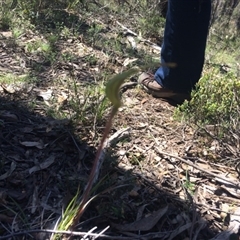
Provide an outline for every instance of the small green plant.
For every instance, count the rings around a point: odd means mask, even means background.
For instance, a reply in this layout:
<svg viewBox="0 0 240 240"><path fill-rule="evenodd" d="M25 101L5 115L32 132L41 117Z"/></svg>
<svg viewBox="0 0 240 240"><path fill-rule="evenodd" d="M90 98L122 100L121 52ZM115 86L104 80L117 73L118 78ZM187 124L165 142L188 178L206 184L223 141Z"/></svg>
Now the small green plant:
<svg viewBox="0 0 240 240"><path fill-rule="evenodd" d="M144 156L142 154L138 153L129 153L131 154L127 154L129 161L131 164L136 166L138 165L140 166L142 161L144 160Z"/></svg>
<svg viewBox="0 0 240 240"><path fill-rule="evenodd" d="M61 56L61 59L64 61L69 62L73 61L76 57L75 55L74 57L74 54L70 52L66 52L68 51L64 52Z"/></svg>
<svg viewBox="0 0 240 240"><path fill-rule="evenodd" d="M47 39L50 45L51 46L55 46L55 45L57 42L59 38L56 34L52 34L48 36Z"/></svg>
<svg viewBox="0 0 240 240"><path fill-rule="evenodd" d="M106 111L109 107L109 103L107 99L105 98L103 98L102 100L101 95L97 95L98 102L94 112L95 113L95 117L96 121L100 121L102 120L104 115L106 112Z"/></svg>
<svg viewBox="0 0 240 240"><path fill-rule="evenodd" d="M58 225L58 229L60 230L64 230L69 229L72 223L74 218L77 213L78 208L77 207L78 203L77 202L79 194L79 189L76 194L70 202L64 212L60 221ZM53 235L51 239L57 240L55 239L61 239L59 235L58 234L54 234L56 235Z"/></svg>
<svg viewBox="0 0 240 240"><path fill-rule="evenodd" d="M72 33L70 28L69 28L65 26L61 27L60 26L61 32L61 34L60 34L62 37L67 39L70 35L71 36Z"/></svg>
<svg viewBox="0 0 240 240"><path fill-rule="evenodd" d="M12 30L13 37L14 39L18 39L24 32L24 29L19 28L15 28L15 26Z"/></svg>
<svg viewBox="0 0 240 240"><path fill-rule="evenodd" d="M32 53L37 52L44 52L46 53L51 51L51 47L49 43L45 41L38 39L40 40L35 40L37 41L27 43L26 48L27 51Z"/></svg>
<svg viewBox="0 0 240 240"><path fill-rule="evenodd" d="M73 229L76 225L84 212L90 200L89 199L96 176L98 176L98 171L100 170L98 167L105 141L108 135L111 128L113 119L121 105L121 99L119 93L119 89L124 80L128 78L132 75L140 71L140 68L136 67L128 70L115 76L109 80L106 86L106 95L111 102L113 106L108 120L106 124L105 130L104 132L98 148L88 181L82 196L81 201L78 205L76 202L77 197L79 194L77 193L74 198L70 203L68 207L63 216L60 227L66 229ZM70 217L68 212L71 212Z"/></svg>
<svg viewBox="0 0 240 240"><path fill-rule="evenodd" d="M239 95L240 89L240 82L234 74L230 73L225 74L221 74L216 70L214 70L210 73L208 73L203 76L197 85L196 90L192 92L192 98L190 102L186 102L182 105L178 107L176 111L176 115L182 117L186 120L199 125L204 125L208 124L219 125L228 127L232 122L233 119L237 120L240 116L239 105L240 107L240 99Z"/></svg>
<svg viewBox="0 0 240 240"><path fill-rule="evenodd" d="M188 172L186 172L186 179L183 183L183 187L187 190L188 190L188 191L192 196L194 194L195 186L196 185L189 180Z"/></svg>
<svg viewBox="0 0 240 240"><path fill-rule="evenodd" d="M101 38L100 32L102 31L103 27L99 24L94 23L87 31L88 34L90 39L91 39L92 44L95 45L96 43L99 39L100 38Z"/></svg>
<svg viewBox="0 0 240 240"><path fill-rule="evenodd" d="M10 16L6 14L2 14L0 22L0 29L4 31L8 30L10 27L11 22L11 18Z"/></svg>
<svg viewBox="0 0 240 240"><path fill-rule="evenodd" d="M93 54L91 55L90 55L86 57L86 61L91 65L96 65L97 61L98 61L97 57Z"/></svg>
<svg viewBox="0 0 240 240"><path fill-rule="evenodd" d="M138 22L141 27L142 33L143 34L147 36L153 36L151 37L161 36L163 35L163 31L165 22L165 19L161 17L157 14L155 13L154 15L151 11L149 14L150 15L143 18L139 18ZM155 27L158 26L157 28Z"/></svg>
<svg viewBox="0 0 240 240"><path fill-rule="evenodd" d="M124 220L124 208L118 206L114 207L116 206L110 206L112 207L108 210L111 212L111 216L112 215L119 219L119 218L123 218Z"/></svg>
<svg viewBox="0 0 240 240"><path fill-rule="evenodd" d="M11 5L12 5L10 1L1 1L0 8L0 30L6 31L9 30L10 27L12 22Z"/></svg>
<svg viewBox="0 0 240 240"><path fill-rule="evenodd" d="M32 78L28 75L27 74L23 75L18 75L7 73L9 74L6 74L0 75L0 83L3 84L9 84L13 83L15 84L21 82L25 82L27 83L32 82Z"/></svg>
<svg viewBox="0 0 240 240"><path fill-rule="evenodd" d="M197 85L196 91L193 91L191 101L184 103L176 109L175 116L179 117L194 128L197 128L199 133L203 133L205 136L219 140L221 146L224 146L224 151L228 151L225 146L230 146L235 149L239 149L240 119L240 82L233 73L221 74L215 70L210 73L205 74ZM230 150L229 154L233 154Z"/></svg>
<svg viewBox="0 0 240 240"><path fill-rule="evenodd" d="M120 87L126 79L127 79L138 72L149 68L149 65L145 66L139 67L133 67L130 69L118 74L114 76L107 82L105 90L105 94L112 104L112 109L109 115L108 121L106 123L105 129L102 137L100 141L91 172L89 176L88 181L82 196L81 201L78 206L76 213L74 217L71 221L71 225L70 229L73 229L76 225L84 212L88 204L90 195L93 185L96 180L96 178L99 174L99 167L104 146L104 144L111 129L112 123L114 118L122 104L120 95L119 93Z"/></svg>

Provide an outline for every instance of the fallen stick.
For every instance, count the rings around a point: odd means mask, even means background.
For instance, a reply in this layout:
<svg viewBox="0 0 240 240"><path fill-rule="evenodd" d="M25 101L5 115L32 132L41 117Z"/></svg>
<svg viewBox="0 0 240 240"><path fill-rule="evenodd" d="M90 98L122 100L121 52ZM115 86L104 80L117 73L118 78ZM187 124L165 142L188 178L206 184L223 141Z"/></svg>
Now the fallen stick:
<svg viewBox="0 0 240 240"><path fill-rule="evenodd" d="M159 154L168 156L174 158L175 158L181 161L194 168L199 170L216 178L217 179L221 179L239 189L240 189L240 185L235 183L230 180L228 180L228 179L221 176L218 175L220 174L216 174L204 169L203 169L197 165L195 164L194 164L188 160L186 160L178 156L171 154L158 150L158 148L155 148L155 149Z"/></svg>
<svg viewBox="0 0 240 240"><path fill-rule="evenodd" d="M107 227L99 233L82 232L72 231L61 231L46 229L27 230L26 231L10 233L10 234L4 236L0 236L0 240L8 239L19 236L42 232L40 233L49 233L62 234L74 236L83 236L83 237L87 235L94 238L95 239L98 237L109 239L124 240L133 240L133 238L129 237L114 236L106 235L103 233L110 227Z"/></svg>
<svg viewBox="0 0 240 240"><path fill-rule="evenodd" d="M108 148L112 145L116 144L119 141L125 137L128 137L130 135L131 129L130 127L126 127L128 128L121 129L116 132L105 141L101 152L99 158L99 163L96 170L95 176L93 181L93 185L98 179L99 173L103 162L105 158L106 150Z"/></svg>
<svg viewBox="0 0 240 240"><path fill-rule="evenodd" d="M158 50L161 51L161 47L154 43L148 40L143 38L136 33L126 27L122 24L119 22L117 21L115 22L129 33L134 36L138 38L139 40L148 44L153 48Z"/></svg>

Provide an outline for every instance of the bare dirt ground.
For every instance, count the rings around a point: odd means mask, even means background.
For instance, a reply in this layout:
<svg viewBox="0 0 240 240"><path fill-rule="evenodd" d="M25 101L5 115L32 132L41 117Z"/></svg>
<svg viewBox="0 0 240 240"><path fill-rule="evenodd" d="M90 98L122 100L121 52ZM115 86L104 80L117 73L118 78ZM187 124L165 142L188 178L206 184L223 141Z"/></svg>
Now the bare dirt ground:
<svg viewBox="0 0 240 240"><path fill-rule="evenodd" d="M210 138L211 129L199 130L173 119L174 107L166 102L151 97L135 84L137 78L132 78L133 86L124 88L122 92L123 104L115 120L110 136L122 132L107 150L97 186L91 196L97 196L88 207L75 230L83 235L73 237L77 239L96 239L97 233L109 226L99 239L216 239L217 234L237 225L233 224L239 216L239 181L238 170L232 166L240 159L234 158L234 150L229 146L222 146L218 139ZM56 223L65 207L76 193L77 189L83 190L88 178L98 143L102 133L109 109L104 113L101 121L96 121L89 108L89 120L71 122L70 116L75 116L71 109L68 113L68 104L75 94L69 90L68 82L63 80L69 77L76 79L77 87L83 89L92 84L99 84L97 75L105 69L113 73L121 71L130 57L125 53L119 57L117 53L111 57L102 50L88 45L84 40L84 34L77 39L63 39L56 44L58 54L67 51L73 53L75 57L70 63L59 57L53 64L40 53L29 53L25 47L27 42L36 40L37 36L29 31L15 41L10 32L1 32L0 65L1 72L24 76L28 74L38 80L28 83L24 82L2 83L0 87L1 94L0 111L1 142L0 155L1 159L0 178L0 239L50 239L50 234L43 231L44 229L53 230ZM66 118L57 119L49 116L49 109L65 111ZM159 53L151 47L142 44L140 48L157 57ZM94 229L88 238L82 238L90 229ZM94 63L89 61L88 56L94 55L96 59ZM228 234L218 239L230 239ZM106 37L111 37L111 31Z"/></svg>

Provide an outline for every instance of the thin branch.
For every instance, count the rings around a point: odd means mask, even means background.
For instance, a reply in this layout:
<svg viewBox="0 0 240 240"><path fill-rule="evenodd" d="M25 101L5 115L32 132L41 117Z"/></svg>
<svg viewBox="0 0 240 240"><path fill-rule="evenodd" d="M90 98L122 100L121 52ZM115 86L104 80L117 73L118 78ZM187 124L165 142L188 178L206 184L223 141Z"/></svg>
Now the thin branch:
<svg viewBox="0 0 240 240"><path fill-rule="evenodd" d="M192 167L201 171L214 177L218 179L224 180L224 181L229 183L239 189L240 189L240 188L239 184L237 184L228 179L221 176L218 175L220 174L216 174L204 169L193 163L188 160L186 160L178 156L161 151L157 148L154 149L159 153L159 154L168 156L174 158L175 158L183 162Z"/></svg>
<svg viewBox="0 0 240 240"><path fill-rule="evenodd" d="M161 51L161 47L154 43L148 40L143 38L136 33L126 27L122 24L120 22L116 21L116 23L129 33L132 35L133 35L139 39L141 41L150 45L152 48L157 49L160 51Z"/></svg>
<svg viewBox="0 0 240 240"><path fill-rule="evenodd" d="M109 226L99 233L80 232L72 231L62 231L46 229L40 229L25 231L12 233L4 236L0 236L0 240L8 239L19 236L42 232L43 233L49 233L62 234L78 236L86 236L99 237L109 239L129 240L133 240L133 238L125 237L116 237L103 234L101 234L101 233L106 231L109 227Z"/></svg>

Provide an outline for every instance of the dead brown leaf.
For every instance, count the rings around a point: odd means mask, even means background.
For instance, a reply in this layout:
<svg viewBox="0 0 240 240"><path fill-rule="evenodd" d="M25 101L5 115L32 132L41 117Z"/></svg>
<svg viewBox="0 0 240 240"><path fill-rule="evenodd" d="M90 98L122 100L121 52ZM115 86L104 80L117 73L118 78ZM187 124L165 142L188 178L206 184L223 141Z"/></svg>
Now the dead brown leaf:
<svg viewBox="0 0 240 240"><path fill-rule="evenodd" d="M44 146L43 142L39 141L39 142L23 141L25 142L20 142L20 144L26 147L35 147L39 149L44 149L45 148L45 144Z"/></svg>
<svg viewBox="0 0 240 240"><path fill-rule="evenodd" d="M17 115L12 113L8 111L0 111L0 118L6 120L4 121L14 122L18 121L18 119Z"/></svg>
<svg viewBox="0 0 240 240"><path fill-rule="evenodd" d="M173 231L168 239L169 240L171 240L177 236L184 231L188 229L192 226L193 223L188 223L184 225Z"/></svg>
<svg viewBox="0 0 240 240"><path fill-rule="evenodd" d="M16 164L13 160L10 167L10 168L7 172L0 176L0 180L3 180L9 177L15 169L17 165Z"/></svg>
<svg viewBox="0 0 240 240"><path fill-rule="evenodd" d="M122 225L118 224L113 224L114 227L120 231L148 231L152 229L160 219L164 216L168 209L168 206L164 207L166 208L162 208L157 211L153 213L149 216L142 219L134 222L132 223Z"/></svg>
<svg viewBox="0 0 240 240"><path fill-rule="evenodd" d="M53 162L54 164L55 157L53 156L51 156L48 158L42 163L29 169L28 172L29 170L29 174L31 174L38 171L48 168Z"/></svg>

